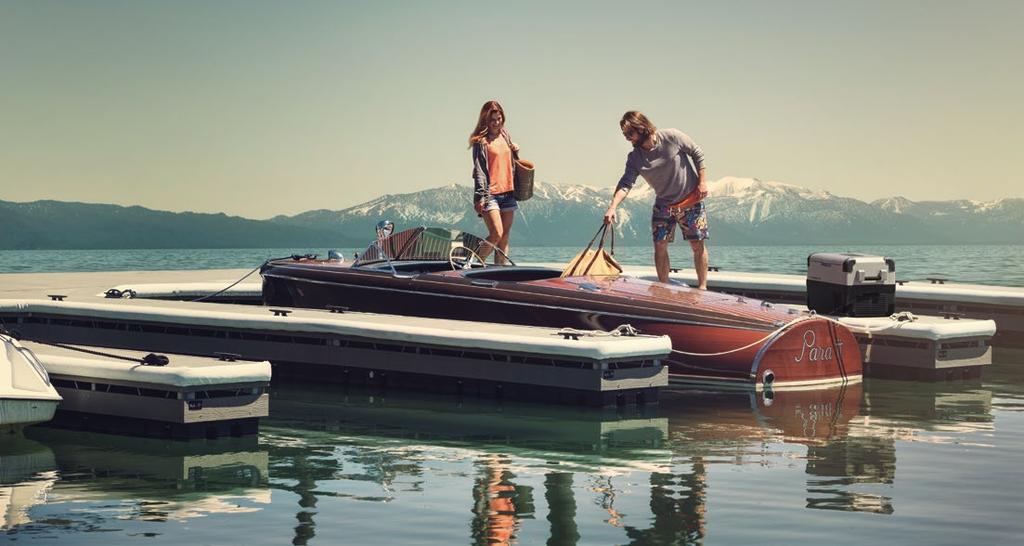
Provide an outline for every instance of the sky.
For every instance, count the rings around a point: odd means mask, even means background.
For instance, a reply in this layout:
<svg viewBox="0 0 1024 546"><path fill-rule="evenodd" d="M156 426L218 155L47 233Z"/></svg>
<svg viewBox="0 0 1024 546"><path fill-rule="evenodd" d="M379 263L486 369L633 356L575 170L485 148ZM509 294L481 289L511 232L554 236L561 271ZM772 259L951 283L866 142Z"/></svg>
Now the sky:
<svg viewBox="0 0 1024 546"><path fill-rule="evenodd" d="M406 193L453 183L471 185L471 159L466 142L483 102L496 98L506 107L507 127L523 157L536 162L539 181L612 187L621 174L629 147L617 125L625 110L641 109L659 126L684 130L704 149L709 179L736 176L783 182L865 200L901 195L912 200L993 199L1024 196L1024 69L1024 1L759 1L533 2L306 1L0 0L0 200L25 202L42 199L135 205L174 211L221 212L253 218L354 206L384 194Z"/></svg>

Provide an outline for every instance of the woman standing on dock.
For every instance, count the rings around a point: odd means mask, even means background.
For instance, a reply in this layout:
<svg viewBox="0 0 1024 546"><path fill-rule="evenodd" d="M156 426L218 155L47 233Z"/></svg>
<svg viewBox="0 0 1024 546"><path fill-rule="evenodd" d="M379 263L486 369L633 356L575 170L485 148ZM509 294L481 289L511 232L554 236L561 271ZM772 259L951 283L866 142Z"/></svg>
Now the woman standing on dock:
<svg viewBox="0 0 1024 546"><path fill-rule="evenodd" d="M502 106L496 101L491 100L482 105L476 126L469 138L469 145L472 150L474 189L474 209L483 218L489 233L487 241L502 251L494 256L494 264L503 264L508 253L510 233L518 203L513 194L513 178L514 174L513 153L520 149L510 138L504 126L506 118ZM492 250L488 247L479 250L480 257L485 257Z"/></svg>

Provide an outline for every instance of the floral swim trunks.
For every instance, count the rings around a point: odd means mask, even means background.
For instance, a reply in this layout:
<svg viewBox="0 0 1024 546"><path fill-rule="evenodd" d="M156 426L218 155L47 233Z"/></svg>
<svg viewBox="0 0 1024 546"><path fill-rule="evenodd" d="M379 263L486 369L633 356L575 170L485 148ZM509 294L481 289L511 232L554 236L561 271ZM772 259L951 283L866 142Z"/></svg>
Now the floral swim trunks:
<svg viewBox="0 0 1024 546"><path fill-rule="evenodd" d="M685 240L704 240L709 238L707 217L704 202L702 201L688 208L675 208L655 205L652 212L652 234L654 242L666 241L670 243L674 241L675 227L678 224Z"/></svg>

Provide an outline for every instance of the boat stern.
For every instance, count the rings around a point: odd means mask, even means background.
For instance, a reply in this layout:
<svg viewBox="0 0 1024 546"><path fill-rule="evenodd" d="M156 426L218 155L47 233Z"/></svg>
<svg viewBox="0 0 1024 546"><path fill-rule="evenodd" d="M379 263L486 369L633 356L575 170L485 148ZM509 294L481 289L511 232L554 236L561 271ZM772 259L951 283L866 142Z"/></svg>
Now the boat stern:
<svg viewBox="0 0 1024 546"><path fill-rule="evenodd" d="M811 317L790 324L783 328L758 351L752 363L751 376L758 388L787 389L813 388L861 381L863 364L861 354L856 339L847 327L834 321L823 318Z"/></svg>

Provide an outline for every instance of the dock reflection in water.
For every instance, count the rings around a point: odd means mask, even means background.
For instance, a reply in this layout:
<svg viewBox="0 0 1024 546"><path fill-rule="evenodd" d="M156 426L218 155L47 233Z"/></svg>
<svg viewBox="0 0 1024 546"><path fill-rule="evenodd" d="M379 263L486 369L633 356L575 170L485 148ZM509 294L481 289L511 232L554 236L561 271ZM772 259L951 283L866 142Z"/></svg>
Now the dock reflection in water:
<svg viewBox="0 0 1024 546"><path fill-rule="evenodd" d="M270 503L270 491L267 487L268 456L259 450L256 438L185 442L147 439L34 427L25 430L25 437L4 439L0 451L0 510L4 529L32 535L46 535L55 530L64 534L107 527L107 520L130 520L156 522L179 521L212 515L258 511ZM35 506L48 515L33 517ZM81 509L85 506L103 506L102 510Z"/></svg>
<svg viewBox="0 0 1024 546"><path fill-rule="evenodd" d="M172 542L270 544L715 544L766 543L819 544L825 535L840 543L887 542L895 532L912 534L916 543L1012 543L1024 525L1011 516L1017 503L1015 479L1024 430L1021 389L1010 380L993 387L981 382L921 383L871 380L832 390L766 393L689 390L666 392L657 409L609 411L506 403L301 384L274 387L270 413L257 444L158 442L29 428L30 439L0 442L0 506L5 536L87 541L102 535L103 544L126 543L138 536L163 536ZM855 526L858 533L837 536L834 529Z"/></svg>
<svg viewBox="0 0 1024 546"><path fill-rule="evenodd" d="M306 385L274 388L272 418L263 425L274 463L272 475L293 481L300 508L294 544L305 544L324 528L313 520L321 497L343 497L392 503L410 492L433 496L426 488L437 471L455 465L453 472L470 480L469 491L458 491L456 497L441 495L448 506L437 510L463 511L468 508L471 515L466 533L473 544L511 543L522 537L522 521L536 519L535 489L543 489L550 532L561 543L574 543L579 537L576 527L575 475L624 475L669 465L671 453L665 448L668 420L633 408L625 415L607 409L553 407L470 398L462 400L446 396L350 391ZM341 448L344 457L308 457L310 453L338 452ZM299 443L309 447L305 454L290 449ZM284 459L273 457L279 444ZM306 470L302 475L291 474L298 469ZM425 533L436 531L427 526Z"/></svg>

